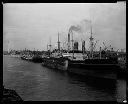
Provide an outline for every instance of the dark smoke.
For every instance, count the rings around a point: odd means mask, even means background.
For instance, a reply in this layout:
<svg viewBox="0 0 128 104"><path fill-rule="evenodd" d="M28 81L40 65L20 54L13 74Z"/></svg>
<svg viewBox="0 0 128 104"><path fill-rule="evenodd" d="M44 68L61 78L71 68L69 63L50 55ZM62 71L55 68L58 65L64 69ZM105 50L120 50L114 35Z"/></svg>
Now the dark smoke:
<svg viewBox="0 0 128 104"><path fill-rule="evenodd" d="M74 31L79 33L83 33L89 30L90 30L91 22L92 21L88 20L84 19L85 20L80 21L80 23L76 25L72 25L69 29L69 32Z"/></svg>
<svg viewBox="0 0 128 104"><path fill-rule="evenodd" d="M76 26L71 26L69 29L70 33L72 31L80 32L81 31L81 27L78 25Z"/></svg>

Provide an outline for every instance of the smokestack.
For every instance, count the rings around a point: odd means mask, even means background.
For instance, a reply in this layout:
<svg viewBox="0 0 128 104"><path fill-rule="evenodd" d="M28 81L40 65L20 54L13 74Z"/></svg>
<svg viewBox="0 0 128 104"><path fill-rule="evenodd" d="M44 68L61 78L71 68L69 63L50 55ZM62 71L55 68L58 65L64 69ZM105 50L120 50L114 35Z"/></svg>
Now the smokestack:
<svg viewBox="0 0 128 104"><path fill-rule="evenodd" d="M68 33L68 42L70 42L70 33Z"/></svg>
<svg viewBox="0 0 128 104"><path fill-rule="evenodd" d="M113 48L111 48L112 53L113 52Z"/></svg>
<svg viewBox="0 0 128 104"><path fill-rule="evenodd" d="M60 52L60 45L59 36L59 32L58 34L58 49Z"/></svg>
<svg viewBox="0 0 128 104"><path fill-rule="evenodd" d="M78 50L78 42L74 42L74 50Z"/></svg>
<svg viewBox="0 0 128 104"><path fill-rule="evenodd" d="M70 49L70 31L68 34L68 52Z"/></svg>
<svg viewBox="0 0 128 104"><path fill-rule="evenodd" d="M82 44L82 52L85 53L85 41L83 41Z"/></svg>

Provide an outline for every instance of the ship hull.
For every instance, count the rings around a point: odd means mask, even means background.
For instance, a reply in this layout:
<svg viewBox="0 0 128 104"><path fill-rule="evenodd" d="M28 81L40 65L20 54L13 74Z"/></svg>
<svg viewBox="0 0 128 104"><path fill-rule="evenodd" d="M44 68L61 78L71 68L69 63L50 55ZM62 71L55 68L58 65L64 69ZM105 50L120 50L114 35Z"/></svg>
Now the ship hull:
<svg viewBox="0 0 128 104"><path fill-rule="evenodd" d="M89 76L102 78L113 79L117 79L117 75L118 73L119 67L113 60L113 62L111 61L110 63L110 60L98 60L100 59L94 60L88 60L80 61L72 60L72 61L70 60L61 58L61 59L54 58L50 58L48 59L44 59L43 63L41 64L47 67L56 69L65 70L71 73L73 73L85 76Z"/></svg>
<svg viewBox="0 0 128 104"><path fill-rule="evenodd" d="M22 61L23 60L32 61L32 58L29 58L21 56Z"/></svg>
<svg viewBox="0 0 128 104"><path fill-rule="evenodd" d="M38 57L33 57L31 61L37 63L41 63L42 61L42 57L40 57L36 56Z"/></svg>
<svg viewBox="0 0 128 104"><path fill-rule="evenodd" d="M21 59L34 62L37 63L41 63L42 61L42 57L35 56L33 57L25 57L21 56Z"/></svg>
<svg viewBox="0 0 128 104"><path fill-rule="evenodd" d="M103 64L97 64L99 65L95 64L82 64L84 65L80 64L69 64L68 71L73 73L82 75L87 76L89 76L101 78L113 79L117 79L118 70L117 72L118 66L114 65L105 64L107 65Z"/></svg>
<svg viewBox="0 0 128 104"><path fill-rule="evenodd" d="M68 69L65 64L65 62L66 60L62 58L43 58L42 61L42 65L50 68L62 70L68 70Z"/></svg>

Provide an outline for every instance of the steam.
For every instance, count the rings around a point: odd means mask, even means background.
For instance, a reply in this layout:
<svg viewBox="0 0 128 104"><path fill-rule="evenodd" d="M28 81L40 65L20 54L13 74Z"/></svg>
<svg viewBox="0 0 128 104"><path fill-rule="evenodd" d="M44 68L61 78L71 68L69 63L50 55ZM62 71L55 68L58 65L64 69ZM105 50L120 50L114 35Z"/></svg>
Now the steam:
<svg viewBox="0 0 128 104"><path fill-rule="evenodd" d="M85 20L79 21L81 22L76 25L72 25L69 29L69 32L73 31L79 33L84 33L88 31L89 29L90 31L91 21L89 20L83 19Z"/></svg>
<svg viewBox="0 0 128 104"><path fill-rule="evenodd" d="M90 36L91 26L91 21L86 19L85 19L81 21L75 25L71 25L69 29L69 37L68 35L69 38L68 39L70 40L70 33L73 33L73 40L81 41L83 38L85 40L89 38L86 38Z"/></svg>
<svg viewBox="0 0 128 104"><path fill-rule="evenodd" d="M77 32L81 32L81 28L78 24L77 26L72 25L69 29L69 32L73 31Z"/></svg>

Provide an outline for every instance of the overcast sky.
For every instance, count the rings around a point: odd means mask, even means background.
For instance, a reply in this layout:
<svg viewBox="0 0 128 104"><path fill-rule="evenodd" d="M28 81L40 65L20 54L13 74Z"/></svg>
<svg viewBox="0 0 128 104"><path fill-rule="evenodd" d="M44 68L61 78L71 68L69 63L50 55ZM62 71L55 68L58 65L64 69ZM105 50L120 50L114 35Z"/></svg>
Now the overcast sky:
<svg viewBox="0 0 128 104"><path fill-rule="evenodd" d="M8 4L3 4L3 49L6 50L9 48L14 49L26 49L24 48L31 49L45 50L47 49L47 45L49 42L51 37L51 42L55 47L55 45L57 41L57 37L58 31L60 34L60 40L62 41L66 41L68 33L70 26L79 24L81 21L86 20L91 20L92 22L93 35L98 42L97 45L98 47L99 45L103 46L102 42L104 41L107 46L112 45L115 49L119 49L126 48L126 5L123 3L109 3L101 4L95 3L97 4L74 3L76 4L70 3L44 3L40 4L36 3L37 4L31 3L32 4L26 3L28 4L22 3L14 3L16 4L10 3L6 3ZM76 38L77 37L84 40L88 41L88 37L89 38L87 33L83 33L83 35L77 34Z"/></svg>

